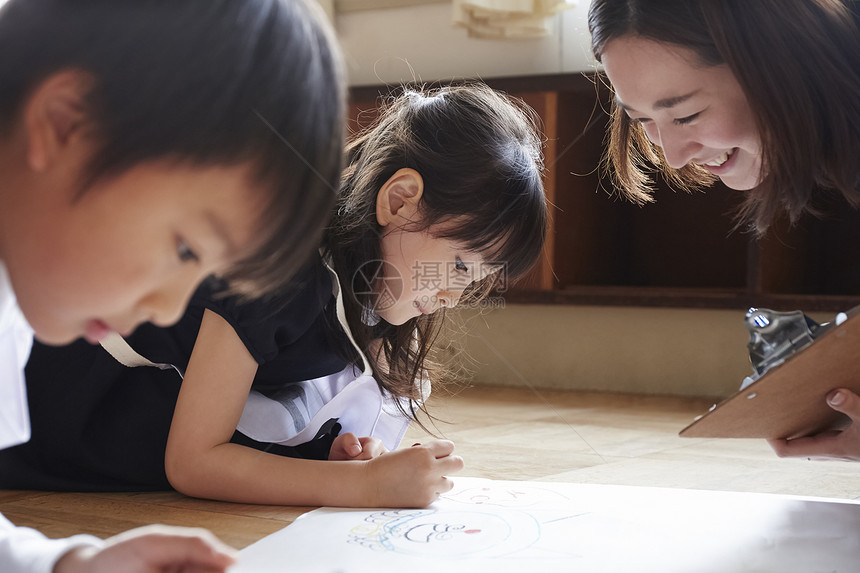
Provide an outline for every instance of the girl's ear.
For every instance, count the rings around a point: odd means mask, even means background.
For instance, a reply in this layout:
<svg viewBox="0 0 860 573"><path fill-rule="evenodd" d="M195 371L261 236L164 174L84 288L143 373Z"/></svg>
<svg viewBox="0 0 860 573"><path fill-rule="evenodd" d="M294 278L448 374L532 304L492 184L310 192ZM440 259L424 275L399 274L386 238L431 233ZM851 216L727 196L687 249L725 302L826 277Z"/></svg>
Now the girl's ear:
<svg viewBox="0 0 860 573"><path fill-rule="evenodd" d="M410 168L402 168L392 175L383 185L378 192L376 204L376 216L378 224L384 227L392 223L404 224L408 222L415 221L421 197L423 193L423 179L418 172Z"/></svg>
<svg viewBox="0 0 860 573"><path fill-rule="evenodd" d="M83 72L74 70L67 70L50 76L37 86L25 103L23 120L27 139L27 161L30 168L36 171L46 170L83 138L78 137L83 131L89 118L86 112L85 97L92 84L91 76Z"/></svg>

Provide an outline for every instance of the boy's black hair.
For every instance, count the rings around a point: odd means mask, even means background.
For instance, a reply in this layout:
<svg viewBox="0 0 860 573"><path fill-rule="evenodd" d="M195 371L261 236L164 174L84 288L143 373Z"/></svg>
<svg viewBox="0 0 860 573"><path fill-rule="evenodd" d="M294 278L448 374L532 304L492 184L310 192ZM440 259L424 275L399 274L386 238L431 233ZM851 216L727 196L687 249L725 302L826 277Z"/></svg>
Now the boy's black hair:
<svg viewBox="0 0 860 573"><path fill-rule="evenodd" d="M281 287L317 244L335 197L341 169L345 88L339 54L321 9L303 0L10 0L0 12L0 133L9 133L30 93L49 76L63 70L79 70L91 76L92 84L86 103L97 148L83 183L114 175L145 161L164 160L201 167L251 162L264 193L260 235L262 245L227 276L240 289L257 294Z"/></svg>

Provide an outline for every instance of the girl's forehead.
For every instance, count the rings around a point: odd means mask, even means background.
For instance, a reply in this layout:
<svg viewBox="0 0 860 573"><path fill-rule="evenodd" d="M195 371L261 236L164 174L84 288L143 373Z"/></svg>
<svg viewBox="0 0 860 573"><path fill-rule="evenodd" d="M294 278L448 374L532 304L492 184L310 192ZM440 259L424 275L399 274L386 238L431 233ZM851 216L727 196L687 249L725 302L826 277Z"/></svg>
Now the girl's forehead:
<svg viewBox="0 0 860 573"><path fill-rule="evenodd" d="M511 250L509 246L506 247L506 233L497 229L487 230L482 234L473 230L480 226L486 228L486 224L474 220L466 216L460 216L431 226L426 230L429 236L440 240L437 244L438 248L442 248L452 254L456 254L467 265L481 266L483 276L498 271L506 266L505 256L501 253ZM491 234L497 233L498 237Z"/></svg>

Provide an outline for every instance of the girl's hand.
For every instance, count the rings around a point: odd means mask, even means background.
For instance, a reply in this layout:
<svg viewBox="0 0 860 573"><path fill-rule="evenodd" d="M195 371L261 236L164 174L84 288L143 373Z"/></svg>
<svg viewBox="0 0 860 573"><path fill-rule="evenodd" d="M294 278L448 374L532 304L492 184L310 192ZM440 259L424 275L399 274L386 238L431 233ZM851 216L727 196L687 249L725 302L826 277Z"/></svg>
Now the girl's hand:
<svg viewBox="0 0 860 573"><path fill-rule="evenodd" d="M459 471L465 466L461 457L453 455L454 443L447 440L433 440L425 444L417 444L412 447L397 450L371 460L367 463L368 479L368 496L374 506L389 507L425 507L434 501L443 493L450 491L453 487L453 482L446 476Z"/></svg>
<svg viewBox="0 0 860 573"><path fill-rule="evenodd" d="M103 548L79 547L71 550L60 558L55 565L52 573L174 573L195 572L222 573L235 562L236 552L219 541L207 530L160 526L148 526L129 531L108 539Z"/></svg>
<svg viewBox="0 0 860 573"><path fill-rule="evenodd" d="M767 440L779 457L804 457L812 459L827 460L860 461L860 396L846 389L837 389L830 392L827 397L827 403L833 409L849 416L852 422L848 427L840 431L831 431L823 432L814 436L798 438L790 440Z"/></svg>
<svg viewBox="0 0 860 573"><path fill-rule="evenodd" d="M336 437L332 444L328 459L332 461L369 460L389 452L380 439L369 437L357 438L353 433L345 433Z"/></svg>

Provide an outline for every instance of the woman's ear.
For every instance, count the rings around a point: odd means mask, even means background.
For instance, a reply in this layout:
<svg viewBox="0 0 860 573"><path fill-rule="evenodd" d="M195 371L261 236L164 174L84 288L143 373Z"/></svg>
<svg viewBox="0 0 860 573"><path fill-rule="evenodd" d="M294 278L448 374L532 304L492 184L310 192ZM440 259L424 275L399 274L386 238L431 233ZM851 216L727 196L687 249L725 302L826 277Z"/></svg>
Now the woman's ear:
<svg viewBox="0 0 860 573"><path fill-rule="evenodd" d="M44 171L57 161L66 152L83 139L79 136L83 131L89 118L86 112L85 97L92 85L92 78L84 72L75 70L66 70L50 76L37 86L25 103L23 120L27 139L27 160L30 168L36 171Z"/></svg>
<svg viewBox="0 0 860 573"><path fill-rule="evenodd" d="M415 220L418 212L419 203L423 192L423 178L418 172L410 168L402 168L392 175L383 185L378 192L376 204L376 216L378 224L384 227L392 223L404 224Z"/></svg>

